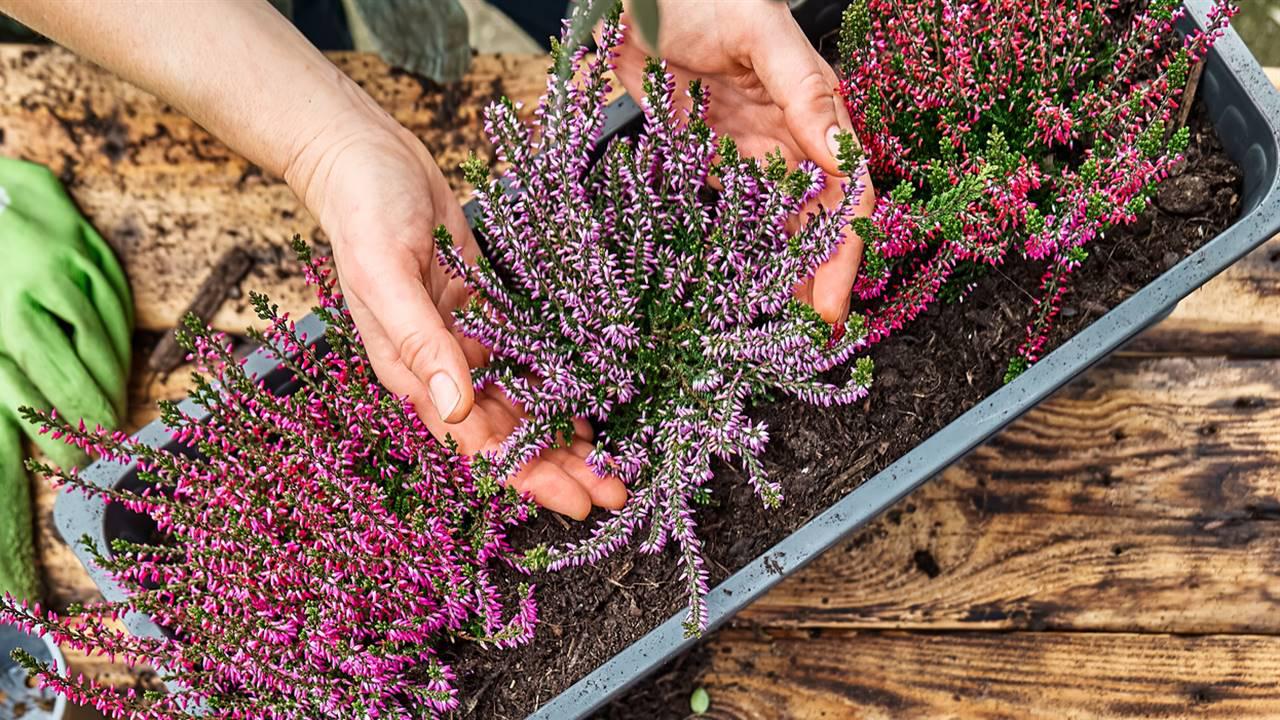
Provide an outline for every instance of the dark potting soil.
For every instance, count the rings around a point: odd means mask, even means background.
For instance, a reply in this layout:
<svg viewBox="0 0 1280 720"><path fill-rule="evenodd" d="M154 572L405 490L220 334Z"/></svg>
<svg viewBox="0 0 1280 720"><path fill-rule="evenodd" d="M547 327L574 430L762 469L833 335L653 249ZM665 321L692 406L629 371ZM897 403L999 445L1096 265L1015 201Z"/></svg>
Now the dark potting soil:
<svg viewBox="0 0 1280 720"><path fill-rule="evenodd" d="M764 460L770 475L783 483L785 502L779 510L765 511L738 469L720 465L710 486L716 503L697 512L713 586L999 388L1009 360L1024 337L1027 309L1040 281L1038 264L1014 263L985 277L963 302L936 305L905 330L871 350L876 368L872 393L854 406L821 409L790 399L755 408L754 415L767 421L771 438ZM686 598L674 554L643 555L623 550L595 566L536 576L541 623L534 642L506 652L463 645L447 653L460 679L461 715L489 719L522 718L676 613L684 613ZM1113 229L1091 246L1091 256L1077 274L1049 346L1056 347L1228 227L1239 216L1242 174L1223 150L1199 102L1189 120L1194 133L1184 166L1162 185L1151 209L1131 226ZM678 671L664 671L601 714L611 719L684 717L700 660L696 654L680 659ZM546 512L518 533L517 546L560 543L584 537L594 522L573 524ZM683 678L686 686L673 692L673 678Z"/></svg>

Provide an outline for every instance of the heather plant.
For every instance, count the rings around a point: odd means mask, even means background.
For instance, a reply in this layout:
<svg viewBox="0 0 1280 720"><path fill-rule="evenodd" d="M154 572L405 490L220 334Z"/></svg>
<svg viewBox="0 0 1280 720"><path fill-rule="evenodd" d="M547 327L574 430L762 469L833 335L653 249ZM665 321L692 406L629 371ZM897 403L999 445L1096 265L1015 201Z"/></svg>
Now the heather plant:
<svg viewBox="0 0 1280 720"><path fill-rule="evenodd" d="M101 488L71 473L36 463L31 466L71 490L88 493L153 519L156 535L145 542L115 540L109 548L89 547L95 559L127 593L125 601L92 603L66 618L6 598L0 605L0 620L50 635L63 646L156 669L171 692L111 688L82 677L67 677L23 654L17 657L42 684L116 718L434 718L457 706L453 674L436 650L458 638L506 648L529 640L536 623L536 606L529 585L505 597L489 579L494 568L514 563L505 533L529 513L528 505L490 480L471 476L465 458L433 439L406 401L390 396L375 380L353 324L324 268L299 246L328 324L324 352L313 346L261 295L252 300L268 331L250 331L301 384L296 393L280 398L247 373L226 340L189 318L181 339L207 376L195 375L193 400L208 413L202 420L166 403L161 414L181 449L155 450L121 433L94 432L51 415L30 414L46 431L99 458L137 462L142 490ZM115 621L134 613L151 617L166 631L163 637L133 637Z"/></svg>
<svg viewBox="0 0 1280 720"><path fill-rule="evenodd" d="M477 388L496 384L528 414L498 450L474 459L474 473L505 480L542 450L571 436L573 417L588 417L600 430L588 463L597 473L618 475L631 489L627 506L600 521L588 538L574 544L536 549L528 555L531 565L557 568L597 562L641 534L640 551L653 554L674 542L690 602L685 631L696 634L706 625L707 578L694 509L710 501L713 458L737 464L766 507L782 503L784 488L768 476L760 457L768 438L767 426L746 414L748 402L783 393L820 406L856 402L869 390L871 363L862 358L836 382L825 374L850 361L866 334L860 316L833 328L793 296L793 290L836 250L860 194L861 160L850 135L841 137L845 198L836 207L805 209L829 179L811 162L789 171L779 154L762 163L739 154L731 138L718 138L704 117L711 98L697 81L680 96L662 61L650 60L646 75L642 129L634 136L613 138L596 156L609 86L607 78L622 31L616 10L604 23L597 50L558 48L557 66L579 71L553 74L531 130L509 101L487 108L486 131L511 173L506 184L490 177L489 169L473 158L464 168L482 209L478 225L489 258L468 265L443 229L437 233L442 260L471 287L475 300L456 314L456 328L491 348L492 362L475 373ZM800 215L799 227L788 233L787 222Z"/></svg>
<svg viewBox="0 0 1280 720"><path fill-rule="evenodd" d="M1156 186L1182 158L1190 137L1188 127L1174 127L1188 76L1222 34L1236 8L1227 0L1214 0L1206 29L1177 40L1172 27L1186 11L1179 0L1072 0L1044 3L1019 0L856 0L846 12L840 42L843 93L877 187L893 189L879 201L873 217L854 222L868 248L854 294L866 302L869 343L885 339L939 299L961 299L986 270L1019 260L1044 266L1040 287L1028 304L1026 337L1009 365L1007 381L1039 359L1073 274L1109 227L1133 222L1146 208Z"/></svg>

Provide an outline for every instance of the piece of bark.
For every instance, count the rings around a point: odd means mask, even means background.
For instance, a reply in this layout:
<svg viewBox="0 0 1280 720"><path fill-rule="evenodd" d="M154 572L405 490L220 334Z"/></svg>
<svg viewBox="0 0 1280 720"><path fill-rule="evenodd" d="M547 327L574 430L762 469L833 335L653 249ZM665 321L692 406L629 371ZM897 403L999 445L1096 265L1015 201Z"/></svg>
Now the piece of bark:
<svg viewBox="0 0 1280 720"><path fill-rule="evenodd" d="M1205 61L1201 60L1192 67L1185 89L1180 101L1181 107L1177 124L1170 128L1171 132L1186 126L1195 98L1202 75L1205 68Z"/></svg>
<svg viewBox="0 0 1280 720"><path fill-rule="evenodd" d="M216 313L253 266L253 257L239 247L233 247L224 253L200 287L184 314L192 314L205 323ZM175 328L164 336L150 355L148 366L150 370L162 375L167 375L180 366L187 352L178 345Z"/></svg>

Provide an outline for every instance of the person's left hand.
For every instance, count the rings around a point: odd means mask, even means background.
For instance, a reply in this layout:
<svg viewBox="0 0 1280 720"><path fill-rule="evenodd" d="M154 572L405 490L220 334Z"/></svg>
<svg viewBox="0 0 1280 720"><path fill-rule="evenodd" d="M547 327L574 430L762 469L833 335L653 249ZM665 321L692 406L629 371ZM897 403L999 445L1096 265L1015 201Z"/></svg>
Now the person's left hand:
<svg viewBox="0 0 1280 720"><path fill-rule="evenodd" d="M71 421L83 420L88 426L117 427L125 414L133 316L132 302L126 278L110 247L79 212L51 171L44 166L0 157L0 254L6 260L0 267L0 375L21 378L21 382L0 382L0 405L16 420L18 406L28 405L44 412L54 409ZM59 465L74 466L81 457L72 448L55 442L48 448Z"/></svg>
<svg viewBox="0 0 1280 720"><path fill-rule="evenodd" d="M840 129L853 131L841 98L836 93L836 74L811 45L791 15L787 3L776 0L660 0L659 55L665 59L680 88L699 77L710 92L709 122L718 134L731 136L744 154L759 157L778 148L792 167L802 159L814 160L831 177L818 202L832 207L841 196L841 175L836 158L835 136ZM797 294L812 305L826 321L835 323L848 317L852 285L860 263L863 245L855 233L846 228L844 241L833 256ZM641 87L646 57L653 54L624 12L623 22L627 27L617 62L617 76L633 97L642 97ZM875 192L866 176L857 213L868 216L875 205Z"/></svg>
<svg viewBox="0 0 1280 720"><path fill-rule="evenodd" d="M465 257L473 263L481 254L463 212L446 180L420 139L372 107L368 112L354 111L318 134L302 149L284 176L322 225L332 244L339 282L376 374L389 391L408 398L436 438L452 437L464 454L496 450L523 418L523 413L495 385L475 393L469 371L488 362L483 346L455 332L452 313L466 303L470 294L461 279L451 276L437 260L433 232L438 224L447 228ZM511 479L514 487L541 506L576 519L585 519L593 505L611 509L622 508L628 493L618 478L597 476L584 461L592 447L590 426L581 420L569 445L545 450Z"/></svg>

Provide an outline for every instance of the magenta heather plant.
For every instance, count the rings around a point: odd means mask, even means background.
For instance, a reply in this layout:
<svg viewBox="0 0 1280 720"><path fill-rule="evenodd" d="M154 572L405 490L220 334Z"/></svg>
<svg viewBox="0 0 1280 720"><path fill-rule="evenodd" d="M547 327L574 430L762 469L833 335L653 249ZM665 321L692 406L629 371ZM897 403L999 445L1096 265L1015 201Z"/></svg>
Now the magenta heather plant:
<svg viewBox="0 0 1280 720"><path fill-rule="evenodd" d="M1182 42L1171 41L1173 25L1185 12L1179 0L1071 0L1044 3L1019 0L856 0L847 11L839 48L844 60L842 90L878 188L896 188L880 199L873 218L854 222L867 244L866 261L854 291L865 302L870 343L884 340L941 296L961 298L984 271L1018 257L1045 265L1038 296L1030 303L1026 336L1005 377L1010 380L1039 358L1072 274L1088 256L1087 248L1111 226L1133 222L1188 146L1189 129L1174 127L1188 75L1223 32L1236 8L1227 0L1214 0L1207 31L1190 33Z"/></svg>
<svg viewBox="0 0 1280 720"><path fill-rule="evenodd" d="M538 452L570 434L573 417L586 417L599 424L598 445L587 461L597 473L618 475L631 488L628 505L600 522L588 539L575 544L532 551L530 563L557 568L595 562L626 544L646 525L639 550L657 554L670 540L676 544L691 605L685 629L694 634L706 626L706 578L694 506L710 501L711 462L716 457L739 465L764 504L774 507L784 499L781 485L768 477L759 457L768 439L766 424L747 417L746 404L772 393L787 393L817 405L857 402L868 390L871 362L862 358L844 382L828 382L824 374L846 363L864 343L861 317L834 329L793 297L793 288L835 251L861 190L855 180L846 181L846 201L808 215L795 233L784 227L821 191L827 177L811 162L789 172L779 155L762 164L740 156L730 138L718 139L705 120L708 94L696 81L687 89L688 110L681 110L672 77L656 59L647 69L643 130L636 136L613 139L594 163L593 149L601 134L610 67L621 32L616 11L604 24L598 49L559 56L557 66L579 68L580 80L554 75L536 114L536 135L520 121L510 102L495 103L486 112L486 128L501 160L511 164L513 192L489 176L488 168L473 159L464 169L477 190L488 259L470 267L442 229L438 233L443 260L471 287L476 300L456 315L457 328L491 348L493 363L475 374L476 386L497 385L529 414L499 450L474 461L475 472L507 479ZM841 160L850 179L864 174L851 137L845 135Z"/></svg>
<svg viewBox="0 0 1280 720"><path fill-rule="evenodd" d="M388 395L375 380L351 320L324 269L298 244L321 301L317 311L329 319L326 354L308 347L293 325L260 295L252 300L270 330L254 334L302 384L296 394L279 398L247 374L226 341L190 318L182 338L208 378L196 375L194 400L210 414L202 422L167 404L161 413L183 450L174 452L150 448L120 433L94 432L52 416L31 415L48 431L96 457L137 462L145 490L106 490L52 467L31 466L71 489L96 495L154 519L158 535L148 543L115 541L110 548L91 548L97 562L128 592L128 599L75 609L81 616L67 619L6 599L0 603L0 620L50 634L62 645L156 669L172 691L137 693L62 675L24 655L20 658L40 683L114 717L151 718L307 719L324 717L433 718L457 706L453 675L436 648L461 638L506 648L529 640L537 619L531 586L505 598L489 580L492 567L515 562L504 533L527 516L528 506L490 480L471 477L465 458L433 439L407 403ZM164 639L132 637L113 621L133 613L148 615L167 631Z"/></svg>

